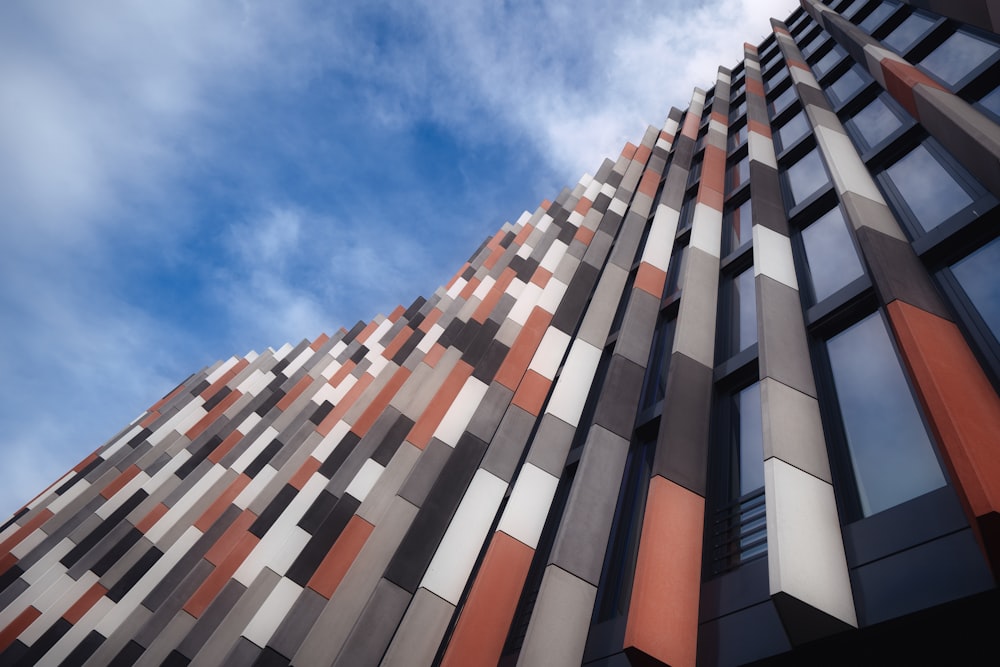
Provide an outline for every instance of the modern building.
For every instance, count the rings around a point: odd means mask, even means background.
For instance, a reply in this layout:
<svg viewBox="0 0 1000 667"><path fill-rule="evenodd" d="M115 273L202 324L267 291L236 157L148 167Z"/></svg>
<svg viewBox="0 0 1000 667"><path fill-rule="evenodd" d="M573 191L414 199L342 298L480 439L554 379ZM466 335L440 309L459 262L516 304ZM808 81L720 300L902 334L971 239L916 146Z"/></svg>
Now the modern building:
<svg viewBox="0 0 1000 667"><path fill-rule="evenodd" d="M713 83L580 183L499 230L432 296L338 334L221 362L191 376L0 527L0 665L471 665L996 664L1000 608L1000 206L1000 11L994 0L803 0L801 7L733 67L720 67Z"/></svg>

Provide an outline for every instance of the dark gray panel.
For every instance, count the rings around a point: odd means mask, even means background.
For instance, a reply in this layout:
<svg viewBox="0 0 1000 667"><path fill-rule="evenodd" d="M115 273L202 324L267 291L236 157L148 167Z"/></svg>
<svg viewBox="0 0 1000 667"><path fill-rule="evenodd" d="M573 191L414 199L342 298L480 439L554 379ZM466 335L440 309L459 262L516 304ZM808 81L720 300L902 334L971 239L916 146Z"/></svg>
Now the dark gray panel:
<svg viewBox="0 0 1000 667"><path fill-rule="evenodd" d="M659 297L650 294L640 289L633 289L631 294L615 348L615 354L620 355L645 369L650 353L650 348L661 301Z"/></svg>
<svg viewBox="0 0 1000 667"><path fill-rule="evenodd" d="M453 451L451 447L433 437L399 491L398 495L418 507L422 505L427 495Z"/></svg>
<svg viewBox="0 0 1000 667"><path fill-rule="evenodd" d="M674 353L669 367L662 414L653 465L653 474L662 476L702 496L705 492L712 391L712 370L680 353Z"/></svg>
<svg viewBox="0 0 1000 667"><path fill-rule="evenodd" d="M513 396L513 391L498 383L492 383L477 407L466 431L486 442L491 441L508 407Z"/></svg>
<svg viewBox="0 0 1000 667"><path fill-rule="evenodd" d="M311 629L313 625L327 603L325 598L309 588L304 588L269 641L268 646L287 656L293 656Z"/></svg>
<svg viewBox="0 0 1000 667"><path fill-rule="evenodd" d="M394 633L406 610L411 598L409 593L383 578L377 585L363 612L359 617L352 631L333 664L342 667L352 667L378 664L392 639Z"/></svg>
<svg viewBox="0 0 1000 667"><path fill-rule="evenodd" d="M527 461L556 477L561 477L566 461L566 456L572 443L576 429L553 415L547 414L542 417L539 428L533 440L528 456Z"/></svg>
<svg viewBox="0 0 1000 667"><path fill-rule="evenodd" d="M759 318L758 327L760 334L758 345L760 364L760 377L770 377L801 392L816 397L816 392L811 363L802 316L801 304L798 291L764 275L758 275L756 281L756 287Z"/></svg>
<svg viewBox="0 0 1000 667"><path fill-rule="evenodd" d="M928 274L909 244L904 241L890 237L873 229L862 227L856 230L858 241L862 248L863 256L881 302L885 305L897 299L946 319L951 319L950 314Z"/></svg>
<svg viewBox="0 0 1000 667"><path fill-rule="evenodd" d="M236 605L247 589L236 580L231 579L189 630L177 646L178 650L189 659L193 658L196 653L202 648L222 621Z"/></svg>
<svg viewBox="0 0 1000 667"><path fill-rule="evenodd" d="M750 184L752 200L752 214L753 224L762 226L775 231L784 236L789 236L789 230L776 169L757 161L753 159L750 163Z"/></svg>
<svg viewBox="0 0 1000 667"><path fill-rule="evenodd" d="M594 424L599 424L615 434L627 439L631 438L645 369L637 364L615 353L611 360L601 396L598 401L594 419Z"/></svg>
<svg viewBox="0 0 1000 667"><path fill-rule="evenodd" d="M487 450L482 462L482 468L494 474L508 483L512 478L516 469L536 420L535 416L515 405L511 405L508 409Z"/></svg>

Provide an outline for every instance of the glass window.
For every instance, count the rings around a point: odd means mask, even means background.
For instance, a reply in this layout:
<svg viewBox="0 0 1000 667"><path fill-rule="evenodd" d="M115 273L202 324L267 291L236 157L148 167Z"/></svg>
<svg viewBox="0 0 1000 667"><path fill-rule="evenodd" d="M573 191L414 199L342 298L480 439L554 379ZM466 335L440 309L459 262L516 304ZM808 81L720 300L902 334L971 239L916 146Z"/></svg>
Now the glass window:
<svg viewBox="0 0 1000 667"><path fill-rule="evenodd" d="M647 372L644 387L642 404L643 408L651 407L664 398L666 381L669 368L676 325L676 317L672 316L668 318L660 318L657 325L651 347L650 358L647 365Z"/></svg>
<svg viewBox="0 0 1000 667"><path fill-rule="evenodd" d="M928 149L926 143L920 145L886 170L885 174L899 192L904 203L924 230L929 231L970 204L974 201L962 186Z"/></svg>
<svg viewBox="0 0 1000 667"><path fill-rule="evenodd" d="M858 26L870 34L875 30L891 15L898 5L888 2L884 2L875 8Z"/></svg>
<svg viewBox="0 0 1000 667"><path fill-rule="evenodd" d="M782 64L765 80L765 89L769 92L773 89L786 78L789 76L788 68Z"/></svg>
<svg viewBox="0 0 1000 667"><path fill-rule="evenodd" d="M829 181L824 165L817 149L814 149L789 168L786 173L787 180L792 196L794 204L800 204L818 190Z"/></svg>
<svg viewBox="0 0 1000 667"><path fill-rule="evenodd" d="M740 95L745 91L745 78L742 78L734 84L730 96L731 100L734 99Z"/></svg>
<svg viewBox="0 0 1000 667"><path fill-rule="evenodd" d="M769 108L770 109L772 118L777 115L791 104L797 97L794 86L789 86L776 98L770 103Z"/></svg>
<svg viewBox="0 0 1000 667"><path fill-rule="evenodd" d="M850 99L869 83L873 79L858 65L856 65L840 76L832 85L827 88L828 95L835 104L842 104Z"/></svg>
<svg viewBox="0 0 1000 667"><path fill-rule="evenodd" d="M786 149L793 145L809 133L810 129L808 120L804 111L800 111L787 122L778 129L776 135L778 145L781 150Z"/></svg>
<svg viewBox="0 0 1000 667"><path fill-rule="evenodd" d="M980 99L978 103L988 114L992 114L995 120L1000 121L1000 87L997 87Z"/></svg>
<svg viewBox="0 0 1000 667"><path fill-rule="evenodd" d="M736 497L743 496L764 486L764 460L762 420L759 383L754 383L733 396L733 415L732 442L734 482L738 482Z"/></svg>
<svg viewBox="0 0 1000 667"><path fill-rule="evenodd" d="M687 187L689 187L696 183L700 177L702 168L702 160L699 158L691 164L687 182Z"/></svg>
<svg viewBox="0 0 1000 667"><path fill-rule="evenodd" d="M757 342L756 309L756 303L753 268L752 267L733 277L731 284L730 305L730 351L734 353L744 350Z"/></svg>
<svg viewBox="0 0 1000 667"><path fill-rule="evenodd" d="M730 194L740 187L749 177L749 160L748 156L744 156L741 160L732 164L727 168L726 177L726 195Z"/></svg>
<svg viewBox="0 0 1000 667"><path fill-rule="evenodd" d="M669 263L665 285L664 293L665 297L669 297L680 291L683 285L684 270L686 259L686 250L687 246L682 244L675 244Z"/></svg>
<svg viewBox="0 0 1000 667"><path fill-rule="evenodd" d="M815 303L821 301L864 273L845 221L839 208L835 208L830 211L802 230L801 235L805 253L805 258Z"/></svg>
<svg viewBox="0 0 1000 667"><path fill-rule="evenodd" d="M804 57L807 58L817 51L830 40L828 38L824 39L818 35L810 40L811 35L807 35L800 50ZM823 31L817 27L812 34L818 34Z"/></svg>
<svg viewBox="0 0 1000 667"><path fill-rule="evenodd" d="M995 276L1000 265L1000 239L996 239L953 265L952 272L981 317L996 339L1000 340L1000 283Z"/></svg>
<svg viewBox="0 0 1000 667"><path fill-rule="evenodd" d="M830 71L842 60L846 53L838 46L834 46L831 50L818 60L816 64L812 66L813 72L817 79L821 79L824 75Z"/></svg>
<svg viewBox="0 0 1000 667"><path fill-rule="evenodd" d="M744 97L730 109L729 117L731 122L738 119L745 114L747 107L746 99Z"/></svg>
<svg viewBox="0 0 1000 667"><path fill-rule="evenodd" d="M900 53L905 52L922 38L936 22L928 17L918 13L914 13L907 18L894 30L882 40L884 44Z"/></svg>
<svg viewBox="0 0 1000 667"><path fill-rule="evenodd" d="M954 86L983 63L995 55L999 49L996 45L964 32L959 31L952 35L920 62L921 66L942 81L950 86Z"/></svg>
<svg viewBox="0 0 1000 667"><path fill-rule="evenodd" d="M867 0L855 0L851 4L844 9L841 13L842 16L848 19L852 17L866 4Z"/></svg>
<svg viewBox="0 0 1000 667"><path fill-rule="evenodd" d="M943 486L946 481L881 317L875 313L829 340L827 345L836 393L863 514L868 516L889 508Z"/></svg>
<svg viewBox="0 0 1000 667"><path fill-rule="evenodd" d="M752 237L752 215L751 200L748 199L737 207L729 210L726 214L723 223L723 232L726 238L724 245L726 252L732 252L750 241Z"/></svg>
<svg viewBox="0 0 1000 667"><path fill-rule="evenodd" d="M733 151L744 143L747 139L748 134L747 125L744 124L732 130L728 139L728 147L729 153Z"/></svg>
<svg viewBox="0 0 1000 667"><path fill-rule="evenodd" d="M899 117L886 102L882 96L874 100L855 115L848 124L866 148L872 148L880 144L904 124Z"/></svg>
<svg viewBox="0 0 1000 667"><path fill-rule="evenodd" d="M694 211L696 202L696 196L692 195L684 198L680 212L678 224L678 229L683 229L690 226L692 224Z"/></svg>

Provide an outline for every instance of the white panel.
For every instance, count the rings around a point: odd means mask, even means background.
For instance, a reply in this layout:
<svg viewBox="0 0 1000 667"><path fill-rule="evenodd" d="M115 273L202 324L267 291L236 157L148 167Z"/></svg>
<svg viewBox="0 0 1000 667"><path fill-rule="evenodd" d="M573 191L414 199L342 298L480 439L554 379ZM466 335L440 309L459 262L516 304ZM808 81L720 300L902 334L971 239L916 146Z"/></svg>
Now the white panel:
<svg viewBox="0 0 1000 667"><path fill-rule="evenodd" d="M542 232L546 231L553 221L552 217L546 213L547 214L542 215L535 226L536 229ZM525 224L528 223L526 219Z"/></svg>
<svg viewBox="0 0 1000 667"><path fill-rule="evenodd" d="M360 501L363 502L374 485L378 480L384 470L384 467L372 459L367 459L361 468L347 488L345 492Z"/></svg>
<svg viewBox="0 0 1000 667"><path fill-rule="evenodd" d="M307 346L282 372L289 378L310 359L314 354L314 350Z"/></svg>
<svg viewBox="0 0 1000 667"><path fill-rule="evenodd" d="M239 384L236 389L244 394L256 395L268 385L273 378L271 373L265 373L256 368L252 373Z"/></svg>
<svg viewBox="0 0 1000 667"><path fill-rule="evenodd" d="M828 167L832 173L838 194L853 192L883 204L884 202L871 177L850 140L844 134L822 126L816 126L814 131Z"/></svg>
<svg viewBox="0 0 1000 667"><path fill-rule="evenodd" d="M245 435L251 431L263 418L255 412L253 412L236 428L240 433Z"/></svg>
<svg viewBox="0 0 1000 667"><path fill-rule="evenodd" d="M469 377L458 394L433 435L449 446L455 446L468 424L473 414L480 403L488 388L486 384L473 377Z"/></svg>
<svg viewBox="0 0 1000 667"><path fill-rule="evenodd" d="M204 495L225 473L226 469L219 465L213 465L158 521L146 532L146 537L156 545L166 534Z"/></svg>
<svg viewBox="0 0 1000 667"><path fill-rule="evenodd" d="M273 353L273 358L277 361L283 360L286 355L291 352L295 348L290 343L286 343Z"/></svg>
<svg viewBox="0 0 1000 667"><path fill-rule="evenodd" d="M101 457L107 460L116 452L126 445L129 440L143 430L143 427L137 425L128 431L120 438L107 448L101 452ZM57 488L59 487L54 485L53 488Z"/></svg>
<svg viewBox="0 0 1000 667"><path fill-rule="evenodd" d="M581 339L577 339L570 350L560 376L547 405L546 412L575 427L577 425L592 384L593 378L601 356L601 350Z"/></svg>
<svg viewBox="0 0 1000 667"><path fill-rule="evenodd" d="M527 211L523 211L517 220L515 224L521 227L528 222L531 217L531 213ZM504 226L509 227L511 223L507 222Z"/></svg>
<svg viewBox="0 0 1000 667"><path fill-rule="evenodd" d="M761 225L753 225L752 230L754 262L754 276L762 274L798 291L791 246L789 238Z"/></svg>
<svg viewBox="0 0 1000 667"><path fill-rule="evenodd" d="M99 579L93 572L87 571L76 582L67 576L56 589L58 596L47 608L39 607L37 601L34 606L43 611L42 615L32 622L30 626L18 636L18 639L28 645L32 645Z"/></svg>
<svg viewBox="0 0 1000 667"><path fill-rule="evenodd" d="M241 474L251 462L278 436L279 432L272 426L268 426L231 466L234 471Z"/></svg>
<svg viewBox="0 0 1000 667"><path fill-rule="evenodd" d="M703 251L716 258L720 257L722 213L703 203L696 203L695 208L689 245Z"/></svg>
<svg viewBox="0 0 1000 667"><path fill-rule="evenodd" d="M357 381L357 377L351 374L350 374L345 377L336 385L334 393L331 395L334 399L334 404L338 404L354 385Z"/></svg>
<svg viewBox="0 0 1000 667"><path fill-rule="evenodd" d="M224 362L213 372L207 375L206 379L210 384L214 384L221 377L238 363L237 357L233 356L228 359Z"/></svg>
<svg viewBox="0 0 1000 667"><path fill-rule="evenodd" d="M202 535L201 531L191 527L150 567L142 577L122 599L115 605L111 609L97 625L95 629L106 637L119 627L139 604L143 600Z"/></svg>
<svg viewBox="0 0 1000 667"><path fill-rule="evenodd" d="M731 84L731 76L721 71L717 72L717 80L726 84Z"/></svg>
<svg viewBox="0 0 1000 667"><path fill-rule="evenodd" d="M527 240L519 246L516 252L516 256L526 259L530 257L531 254L535 247L530 243L530 236Z"/></svg>
<svg viewBox="0 0 1000 667"><path fill-rule="evenodd" d="M765 460L765 490L770 595L785 593L855 627L857 622L840 526L833 489L831 485L776 458Z"/></svg>
<svg viewBox="0 0 1000 667"><path fill-rule="evenodd" d="M675 135L679 127L678 121L668 118L665 122L663 130L670 135Z"/></svg>
<svg viewBox="0 0 1000 667"><path fill-rule="evenodd" d="M665 139L659 138L656 143L655 146L665 151L670 151L672 144Z"/></svg>
<svg viewBox="0 0 1000 667"><path fill-rule="evenodd" d="M536 547L559 479L528 462L522 466L497 529L534 549Z"/></svg>
<svg viewBox="0 0 1000 667"><path fill-rule="evenodd" d="M73 549L76 545L68 538L64 538L47 552L40 559L21 575L21 578L31 586L33 586L43 579L46 574L53 565ZM64 566L59 566L64 570Z"/></svg>
<svg viewBox="0 0 1000 667"><path fill-rule="evenodd" d="M364 344L371 350L381 351L384 347L380 342L385 335L391 329L394 324L391 320L385 319L379 323L379 324L372 333L366 340Z"/></svg>
<svg viewBox="0 0 1000 667"><path fill-rule="evenodd" d="M610 203L608 207L609 211L623 216L627 210L627 204L623 201L617 198L613 198Z"/></svg>
<svg viewBox="0 0 1000 667"><path fill-rule="evenodd" d="M149 495L162 485L167 479L171 477L176 470L188 460L192 456L186 448L171 457L162 468L155 473L142 487Z"/></svg>
<svg viewBox="0 0 1000 667"><path fill-rule="evenodd" d="M10 549L10 553L15 557L19 559L23 558L43 541L48 535L40 529L36 529L14 547Z"/></svg>
<svg viewBox="0 0 1000 667"><path fill-rule="evenodd" d="M185 405L176 413L160 426L149 436L148 440L153 447L158 444L172 431L176 430L181 433L188 429L182 425L194 415L194 419L191 424L195 423L207 413L202 408L204 401L199 397L193 397L192 401Z"/></svg>
<svg viewBox="0 0 1000 667"><path fill-rule="evenodd" d="M727 126L718 121L713 119L709 121L708 127L710 132L715 132L725 136L728 134L728 130Z"/></svg>
<svg viewBox="0 0 1000 667"><path fill-rule="evenodd" d="M579 227L584 220L584 216L576 211L572 211L568 217L567 221L575 227Z"/></svg>
<svg viewBox="0 0 1000 667"><path fill-rule="evenodd" d="M331 429L328 433L318 444L311 455L318 460L325 461L329 454L333 452L350 429L350 425L340 419Z"/></svg>
<svg viewBox="0 0 1000 667"><path fill-rule="evenodd" d="M679 216L679 211L662 204L657 207L645 247L643 251L642 260L647 263L666 272L674 243Z"/></svg>
<svg viewBox="0 0 1000 667"><path fill-rule="evenodd" d="M233 504L245 510L249 505L257 496L277 474L277 470L270 465L265 465L261 470L233 501Z"/></svg>
<svg viewBox="0 0 1000 667"><path fill-rule="evenodd" d="M751 60L748 59L744 61L745 67L751 69L755 70L759 72L760 70L759 64Z"/></svg>
<svg viewBox="0 0 1000 667"><path fill-rule="evenodd" d="M428 331L416 346L417 349L425 353L429 352L434 344L437 342L444 330L445 329L436 323L430 327Z"/></svg>
<svg viewBox="0 0 1000 667"><path fill-rule="evenodd" d="M457 297L464 288L468 281L460 277L455 282L447 291L446 294L453 299Z"/></svg>
<svg viewBox="0 0 1000 667"><path fill-rule="evenodd" d="M483 277L480 283L474 291L472 297L482 300L486 297L496 282L493 277L488 275Z"/></svg>
<svg viewBox="0 0 1000 667"><path fill-rule="evenodd" d="M150 479L149 475L144 472L140 472L121 488L109 499L104 502L94 513L105 520L117 509L143 485Z"/></svg>
<svg viewBox="0 0 1000 667"><path fill-rule="evenodd" d="M269 568L279 574L283 575L298 556L311 538L309 534L301 528L293 525L283 531L275 532L273 527L257 545L234 573L233 578L248 587L265 567Z"/></svg>
<svg viewBox="0 0 1000 667"><path fill-rule="evenodd" d="M258 646L265 646L272 635L298 598L303 589L289 579L281 577L275 587L248 624L242 633L243 636Z"/></svg>
<svg viewBox="0 0 1000 667"><path fill-rule="evenodd" d="M333 398L335 393L335 388L328 383L324 383L320 388L313 396L311 400L318 405L322 405L325 401L334 404Z"/></svg>
<svg viewBox="0 0 1000 667"><path fill-rule="evenodd" d="M516 300L520 298L526 286L526 283L515 277L508 285L504 293L511 295Z"/></svg>
<svg viewBox="0 0 1000 667"><path fill-rule="evenodd" d="M565 253L568 247L566 243L556 240L551 245L543 257L539 264L540 267L554 273L557 267L559 262Z"/></svg>
<svg viewBox="0 0 1000 667"><path fill-rule="evenodd" d="M533 283L525 284L522 292L508 314L508 318L523 326L542 294L542 288ZM549 279L551 283L555 279ZM513 285L515 281L510 284Z"/></svg>
<svg viewBox="0 0 1000 667"><path fill-rule="evenodd" d="M60 665L92 629L96 620L104 616L115 606L109 598L103 597L76 623L69 630L39 661L39 665Z"/></svg>
<svg viewBox="0 0 1000 667"><path fill-rule="evenodd" d="M571 339L569 335L553 327L549 327L545 332L536 350L528 367L549 380L553 379Z"/></svg>
<svg viewBox="0 0 1000 667"><path fill-rule="evenodd" d="M810 73L805 71L798 67L789 67L791 78L794 84L799 84L818 89L819 86L814 76Z"/></svg>
<svg viewBox="0 0 1000 667"><path fill-rule="evenodd" d="M777 167L772 140L759 133L754 131L750 131L748 136L749 150L749 159L776 169Z"/></svg>
<svg viewBox="0 0 1000 667"><path fill-rule="evenodd" d="M507 488L506 482L480 468L476 473L443 538L419 586L425 588L453 604L457 605Z"/></svg>
<svg viewBox="0 0 1000 667"><path fill-rule="evenodd" d="M371 352L365 356L371 360L371 364L365 372L376 378L391 361L377 352ZM397 364L392 364L394 368L398 368Z"/></svg>
<svg viewBox="0 0 1000 667"><path fill-rule="evenodd" d="M47 508L55 514L59 512L91 486L90 483L82 479L50 503ZM66 476L70 476L76 473L71 473Z"/></svg>
<svg viewBox="0 0 1000 667"><path fill-rule="evenodd" d="M536 305L549 313L554 314L560 303L568 287L567 284L553 277L548 282Z"/></svg>
<svg viewBox="0 0 1000 667"><path fill-rule="evenodd" d="M596 199L596 197L600 192L603 185L602 183L591 178L587 186L583 196L587 199L592 202Z"/></svg>

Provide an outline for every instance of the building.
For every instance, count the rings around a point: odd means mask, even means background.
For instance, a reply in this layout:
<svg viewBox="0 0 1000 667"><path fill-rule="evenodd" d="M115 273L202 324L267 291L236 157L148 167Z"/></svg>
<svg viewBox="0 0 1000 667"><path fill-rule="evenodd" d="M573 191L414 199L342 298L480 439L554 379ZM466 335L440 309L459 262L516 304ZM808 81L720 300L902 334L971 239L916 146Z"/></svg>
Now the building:
<svg viewBox="0 0 1000 667"><path fill-rule="evenodd" d="M1000 13L992 0L805 0L735 67L720 67L714 83L572 188L496 232L433 297L338 334L221 362L194 374L0 527L0 665L489 665L971 664L995 662L1000 556L1000 126Z"/></svg>

